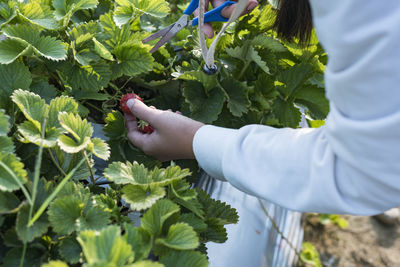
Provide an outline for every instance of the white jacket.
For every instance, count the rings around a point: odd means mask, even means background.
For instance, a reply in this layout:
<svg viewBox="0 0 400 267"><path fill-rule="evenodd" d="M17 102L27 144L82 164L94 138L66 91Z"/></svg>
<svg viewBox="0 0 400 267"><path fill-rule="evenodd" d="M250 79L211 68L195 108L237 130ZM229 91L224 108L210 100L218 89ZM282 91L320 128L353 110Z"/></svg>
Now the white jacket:
<svg viewBox="0 0 400 267"><path fill-rule="evenodd" d="M204 126L196 133L193 144L195 155L201 167L212 176L229 181L234 186L247 193L273 202L289 209L308 212L367 215L375 214L400 205L400 0L334 0L310 0L315 27L320 41L329 55L329 59L325 74L325 81L327 96L330 101L330 111L325 126L315 129L277 129L266 126L254 125L246 126L238 130L215 127L210 125Z"/></svg>

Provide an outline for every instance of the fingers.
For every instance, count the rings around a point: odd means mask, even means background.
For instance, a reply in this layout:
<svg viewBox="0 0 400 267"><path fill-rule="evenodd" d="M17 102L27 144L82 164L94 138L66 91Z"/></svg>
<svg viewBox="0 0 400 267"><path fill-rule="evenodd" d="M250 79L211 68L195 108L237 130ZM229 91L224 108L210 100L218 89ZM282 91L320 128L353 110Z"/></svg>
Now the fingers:
<svg viewBox="0 0 400 267"><path fill-rule="evenodd" d="M236 7L236 4L225 7L220 14L224 17L229 18L234 11ZM242 15L248 14L249 13L258 5L258 1L256 0L249 0L249 1L246 8L242 13ZM226 1L224 0L213 0L212 3L213 7L217 7L221 5Z"/></svg>
<svg viewBox="0 0 400 267"><path fill-rule="evenodd" d="M129 132L136 131L138 131L137 126L136 118L133 115L129 114L125 114L126 125L128 129Z"/></svg>
<svg viewBox="0 0 400 267"><path fill-rule="evenodd" d="M154 108L148 107L147 105L140 101L132 99L131 99L127 101L127 105L129 109L130 109L133 116L141 119L150 123L151 124L153 124L154 117L162 111L160 111Z"/></svg>

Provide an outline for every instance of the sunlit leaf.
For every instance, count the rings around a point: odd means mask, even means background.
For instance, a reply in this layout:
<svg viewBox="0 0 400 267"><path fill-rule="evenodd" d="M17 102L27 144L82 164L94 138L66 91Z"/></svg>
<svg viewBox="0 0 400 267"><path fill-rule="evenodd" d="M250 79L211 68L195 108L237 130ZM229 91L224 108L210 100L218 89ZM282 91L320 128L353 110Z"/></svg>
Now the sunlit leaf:
<svg viewBox="0 0 400 267"><path fill-rule="evenodd" d="M13 154L5 153L0 152L0 162L2 163L0 166L0 190L3 191L10 191L8 192L14 191L20 188L19 183L23 184L27 182L27 173L24 168L24 164Z"/></svg>
<svg viewBox="0 0 400 267"><path fill-rule="evenodd" d="M83 252L85 256L87 262L90 264L102 263L107 265L102 266L123 266L127 263L132 262L134 257L134 254L130 246L121 235L119 226L109 226L99 232L91 231L85 231L81 232L78 236L78 240L82 247Z"/></svg>
<svg viewBox="0 0 400 267"><path fill-rule="evenodd" d="M185 267L189 266L194 267L206 267L210 264L209 263L207 259L207 256L197 251L174 251L160 258L160 262L166 267Z"/></svg>
<svg viewBox="0 0 400 267"><path fill-rule="evenodd" d="M179 211L179 206L175 204L171 201L167 199L161 199L156 202L143 216L141 220L142 227L146 230L153 235L157 235L161 233L161 230L164 223L168 218Z"/></svg>
<svg viewBox="0 0 400 267"><path fill-rule="evenodd" d="M199 245L199 241L198 237L196 233L191 226L185 223L176 223L178 224L171 225L168 231L167 238L160 238L156 239L156 244L160 244L167 247L178 250L188 250L197 248Z"/></svg>
<svg viewBox="0 0 400 267"><path fill-rule="evenodd" d="M122 197L126 202L130 204L130 208L133 210L139 210L137 211L143 210L149 208L159 199L163 198L166 193L164 188L159 186L146 186L147 190L144 186L136 185L127 185L121 189L123 194Z"/></svg>

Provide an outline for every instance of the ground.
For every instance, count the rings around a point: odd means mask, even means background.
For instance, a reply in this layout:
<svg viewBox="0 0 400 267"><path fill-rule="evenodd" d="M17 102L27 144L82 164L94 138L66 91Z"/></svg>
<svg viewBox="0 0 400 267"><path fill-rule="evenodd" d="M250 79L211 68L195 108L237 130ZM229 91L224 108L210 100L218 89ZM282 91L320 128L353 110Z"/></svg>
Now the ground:
<svg viewBox="0 0 400 267"><path fill-rule="evenodd" d="M311 216L306 218L304 240L312 243L317 249L321 256L321 261L325 267L393 267L400 266L400 223L390 227L382 224L372 217L350 216L341 216L349 221L347 229L341 229L335 225L323 225L319 223L319 218L315 216Z"/></svg>

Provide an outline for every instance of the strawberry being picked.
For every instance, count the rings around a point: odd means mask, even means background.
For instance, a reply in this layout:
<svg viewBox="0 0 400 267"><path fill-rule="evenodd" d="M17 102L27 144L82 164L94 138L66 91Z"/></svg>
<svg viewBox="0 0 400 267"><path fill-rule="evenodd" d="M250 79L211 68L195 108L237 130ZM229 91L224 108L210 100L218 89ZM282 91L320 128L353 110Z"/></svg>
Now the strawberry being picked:
<svg viewBox="0 0 400 267"><path fill-rule="evenodd" d="M136 94L132 93L128 93L123 96L120 101L120 106L122 111L127 114L131 114L131 112L128 106L127 105L127 101L130 99L136 99L142 102L144 101ZM138 122L138 130L144 134L151 134L154 130L154 128L148 123L144 121L140 120Z"/></svg>

